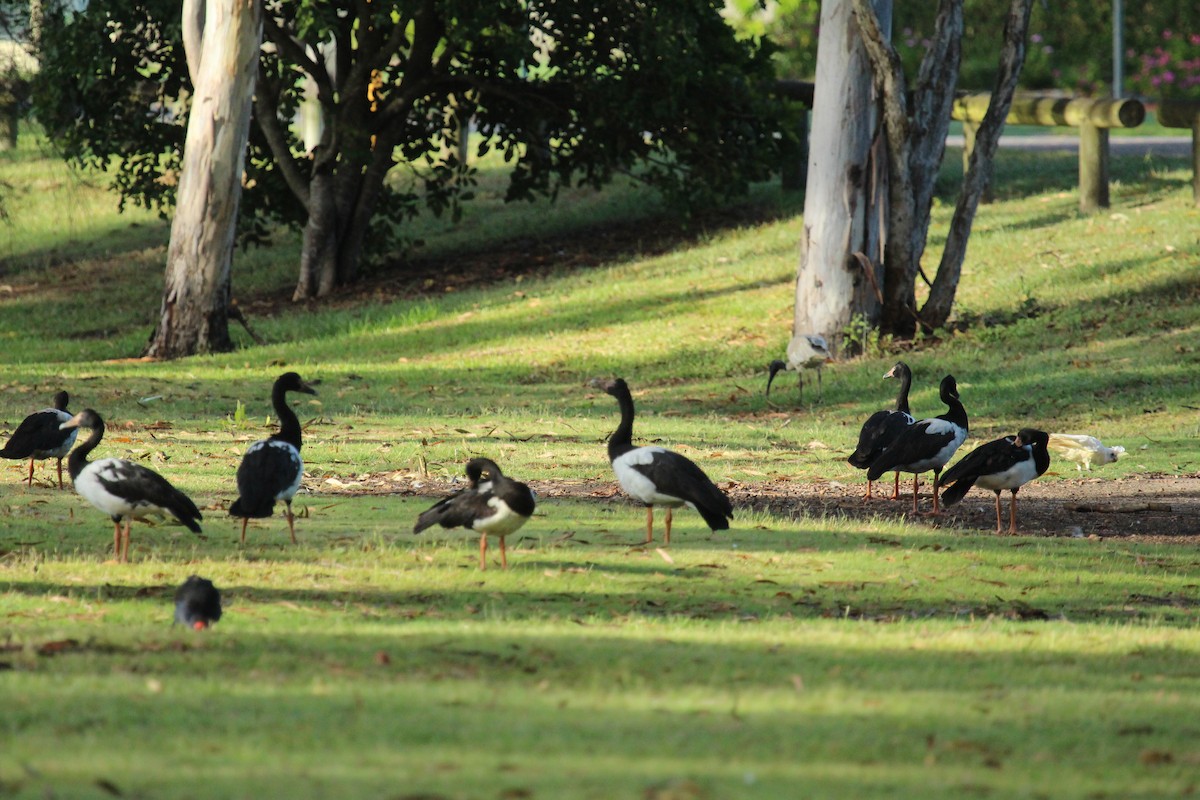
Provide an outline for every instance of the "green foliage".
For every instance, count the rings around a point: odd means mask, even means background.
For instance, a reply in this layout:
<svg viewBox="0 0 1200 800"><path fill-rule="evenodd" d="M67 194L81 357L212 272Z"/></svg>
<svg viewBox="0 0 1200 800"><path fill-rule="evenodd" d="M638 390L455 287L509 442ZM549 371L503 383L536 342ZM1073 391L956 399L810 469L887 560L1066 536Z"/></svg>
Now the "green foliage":
<svg viewBox="0 0 1200 800"><path fill-rule="evenodd" d="M763 88L772 76L767 45L736 39L714 1L678 0L650 5L619 0L586 4L503 2L386 2L380 3L268 2L266 38L276 44L262 53L244 199L243 237L263 241L277 224L303 226L321 194L335 186L337 221L318 220L341 231L339 257L353 266L357 253L392 254L404 238L404 227L423 207L458 218L474 184L473 167L459 160L460 121L473 120L477 158L495 149L514 164L506 196L513 201L553 194L576 183L598 187L620 174L637 174L682 207L699 207L746 190L774 168L776 113ZM77 13L48 14L38 96L39 116L69 159L92 169L106 170L124 200L160 210L171 204L189 100L177 2L113 0ZM301 105L307 76L316 82L326 130L317 156L307 152L291 124ZM337 71L300 54L314 53L336 41ZM415 179L385 182L381 176L400 165ZM293 169L313 198L284 177ZM274 146L267 133L274 126L281 137Z"/></svg>
<svg viewBox="0 0 1200 800"><path fill-rule="evenodd" d="M1081 0L1034 3L1021 86L1027 89L1057 89L1094 94L1104 93L1112 80L1111 7ZM1190 2L1168 0L1126 5L1125 24L1126 68L1131 88L1153 98L1184 89L1184 76L1197 72L1190 64L1197 54L1189 36L1200 32L1200 7ZM820 3L815 0L785 0L763 4L750 0L738 0L733 5L735 25L747 36L768 36L779 48L775 56L779 76L811 80L815 74ZM959 87L974 91L989 91L993 85L1007 4L986 0L965 0L963 53ZM910 76L915 76L933 28L938 3L892 3L893 42ZM1167 71L1174 73L1171 81L1164 80Z"/></svg>

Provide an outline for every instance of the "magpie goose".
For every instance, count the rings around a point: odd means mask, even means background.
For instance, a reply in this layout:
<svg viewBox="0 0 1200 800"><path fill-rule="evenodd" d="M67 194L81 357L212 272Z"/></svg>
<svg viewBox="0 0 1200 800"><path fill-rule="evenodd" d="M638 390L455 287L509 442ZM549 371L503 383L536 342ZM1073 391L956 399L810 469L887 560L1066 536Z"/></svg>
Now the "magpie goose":
<svg viewBox="0 0 1200 800"><path fill-rule="evenodd" d="M1016 534L1016 494L1022 486L1040 476L1048 469L1050 458L1047 446L1050 435L1040 430L1026 428L1019 431L1017 435L994 440L978 447L948 470L943 477L943 500L947 506L956 504L974 485L995 492L996 533L1002 532L1000 494L1005 488L1011 492L1009 533Z"/></svg>
<svg viewBox="0 0 1200 800"><path fill-rule="evenodd" d="M66 410L70 395L65 391L60 391L53 398L53 407L36 412L26 417L19 425L0 452L0 457L12 459L29 459L29 470L27 483L31 488L35 460L53 458L57 459L57 466L59 489L64 488L62 462L76 441L77 429L63 429L59 427L73 416Z"/></svg>
<svg viewBox="0 0 1200 800"><path fill-rule="evenodd" d="M919 473L932 470L934 474L933 487L933 514L940 514L938 494L940 473L968 434L968 417L959 397L956 381L950 374L942 379L940 386L940 399L949 407L947 413L934 418L922 419L906 429L897 439L872 462L867 474L868 480L875 480L890 470L914 473L913 496L914 514L918 508Z"/></svg>
<svg viewBox="0 0 1200 800"><path fill-rule="evenodd" d="M193 574L178 588L174 596L175 606L175 623L179 623L195 630L204 630L221 619L222 613L220 592L211 581Z"/></svg>
<svg viewBox="0 0 1200 800"><path fill-rule="evenodd" d="M464 527L480 533L480 570L486 570L486 556L488 535L499 538L502 568L507 569L505 537L522 527L535 511L535 496L527 485L504 476L497 464L486 458L473 458L465 465L469 483L467 488L441 500L419 516L413 530L415 535L437 523L444 528Z"/></svg>
<svg viewBox="0 0 1200 800"><path fill-rule="evenodd" d="M272 404L280 425L280 431L266 439L255 442L246 450L237 472L238 497L229 508L229 515L242 518L241 543L245 543L246 528L249 518L266 518L271 517L276 500L284 500L292 544L296 543L291 502L300 486L303 475L303 463L300 452L302 444L301 428L297 416L288 404L286 396L289 391L315 395L316 391L295 372L287 372L275 380L272 391Z"/></svg>
<svg viewBox="0 0 1200 800"><path fill-rule="evenodd" d="M826 340L819 335L801 334L793 337L787 347L787 361L775 360L770 363L766 395L768 399L772 381L780 370L792 370L797 372L800 400L802 403L803 369L812 369L816 371L818 383L818 402L822 397L821 372L825 364L832 359Z"/></svg>
<svg viewBox="0 0 1200 800"><path fill-rule="evenodd" d="M670 544L673 509L686 505L698 511L712 531L727 530L734 511L729 499L694 462L681 455L661 447L653 446L635 447L632 443L632 430L634 418L634 405L629 388L622 377L599 384L602 389L617 399L621 415L620 423L610 438L607 447L612 466L623 491L647 507L646 543L653 542L653 507L666 507L664 543Z"/></svg>
<svg viewBox="0 0 1200 800"><path fill-rule="evenodd" d="M860 431L857 447L847 460L850 465L860 469L868 469L874 460L908 428L916 422L911 415L908 398L912 380L911 369L903 362L897 362L882 378L900 378L900 386L894 409L877 411L864 423ZM899 471L895 475L894 490L891 499L899 499ZM867 491L863 499L868 500L872 498L872 481L868 480Z"/></svg>
<svg viewBox="0 0 1200 800"><path fill-rule="evenodd" d="M102 440L105 428L103 420L95 410L86 409L60 424L62 429L88 428L91 432L87 440L71 452L68 461L68 469L76 491L98 509L109 515L114 524L114 555L117 561L128 561L131 523L133 519L144 519L149 516L164 516L169 514L194 533L201 533L201 514L194 502L159 474L141 465L123 459L110 457L93 462L88 462L88 456ZM122 521L124 525L122 540Z"/></svg>

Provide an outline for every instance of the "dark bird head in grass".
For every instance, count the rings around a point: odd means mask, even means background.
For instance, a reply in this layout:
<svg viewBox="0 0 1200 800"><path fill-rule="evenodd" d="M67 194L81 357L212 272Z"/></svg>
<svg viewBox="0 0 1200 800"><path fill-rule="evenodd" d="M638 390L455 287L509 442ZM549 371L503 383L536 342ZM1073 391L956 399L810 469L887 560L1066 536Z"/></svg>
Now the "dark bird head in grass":
<svg viewBox="0 0 1200 800"><path fill-rule="evenodd" d="M211 581L193 574L175 592L175 622L198 631L207 629L221 618L222 612L220 592Z"/></svg>

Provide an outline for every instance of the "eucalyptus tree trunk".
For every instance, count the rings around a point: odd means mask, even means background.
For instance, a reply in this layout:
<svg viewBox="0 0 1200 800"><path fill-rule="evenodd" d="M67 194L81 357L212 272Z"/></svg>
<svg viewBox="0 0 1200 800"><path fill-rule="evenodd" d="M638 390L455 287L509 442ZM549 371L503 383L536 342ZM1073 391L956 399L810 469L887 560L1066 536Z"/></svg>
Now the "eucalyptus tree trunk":
<svg viewBox="0 0 1200 800"><path fill-rule="evenodd" d="M837 353L850 322L859 315L873 324L879 317L884 209L885 151L874 145L879 127L870 66L853 12L853 0L822 0L801 252L796 282L793 335L814 334L823 336ZM890 24L891 0L876 0L877 18Z"/></svg>
<svg viewBox="0 0 1200 800"><path fill-rule="evenodd" d="M956 86L963 31L963 0L940 0L934 34L911 92L885 27L866 0L852 0L883 99L885 136L889 153L889 209L888 236L884 251L883 308L879 329L886 334L910 338L919 327L929 331L945 325L951 313L975 213L989 178L994 155L1011 103L1023 61L1032 0L1010 0L997 83L976 140L936 275L930 282L919 265L926 248L934 187L942 159ZM925 304L917 309L916 280L923 276L931 289Z"/></svg>
<svg viewBox="0 0 1200 800"><path fill-rule="evenodd" d="M184 28L194 92L190 109L175 215L172 223L160 320L144 354L172 359L198 353L233 349L227 323L231 292L231 266L254 87L262 36L262 0L187 0L184 5ZM199 55L193 52L199 29Z"/></svg>

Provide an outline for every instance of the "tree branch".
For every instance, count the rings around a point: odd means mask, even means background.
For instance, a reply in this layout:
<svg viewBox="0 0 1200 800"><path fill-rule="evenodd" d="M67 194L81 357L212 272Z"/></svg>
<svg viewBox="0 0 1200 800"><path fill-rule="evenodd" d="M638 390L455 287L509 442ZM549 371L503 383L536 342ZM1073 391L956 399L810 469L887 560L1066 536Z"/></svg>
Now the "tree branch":
<svg viewBox="0 0 1200 800"><path fill-rule="evenodd" d="M958 284L976 209L989 179L995 154L1025 58L1025 43L1033 0L1011 0L1004 30L1004 41L996 83L989 106L979 127L963 184L951 223L939 268L928 298L920 313L921 318L926 327L942 327L949 318Z"/></svg>
<svg viewBox="0 0 1200 800"><path fill-rule="evenodd" d="M264 18L264 38L272 42L282 54L293 60L299 68L310 76L316 84L320 101L323 106L332 105L336 94L332 79L321 59L310 57L308 47L285 30L271 13L265 13Z"/></svg>
<svg viewBox="0 0 1200 800"><path fill-rule="evenodd" d="M309 205L309 182L297 165L288 143L286 134L278 119L279 92L277 84L266 73L260 60L256 91L253 100L255 112L254 117L268 144L277 165L288 187L307 210Z"/></svg>

